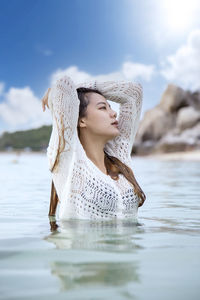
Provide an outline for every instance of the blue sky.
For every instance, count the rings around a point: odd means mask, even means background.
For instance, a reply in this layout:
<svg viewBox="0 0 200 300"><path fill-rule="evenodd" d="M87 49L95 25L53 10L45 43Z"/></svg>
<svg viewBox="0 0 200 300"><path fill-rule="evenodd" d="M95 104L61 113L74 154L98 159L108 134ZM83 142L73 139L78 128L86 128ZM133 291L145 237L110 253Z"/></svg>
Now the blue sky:
<svg viewBox="0 0 200 300"><path fill-rule="evenodd" d="M51 124L51 116L49 111L43 113L41 107L41 98L48 87L60 76L67 73L76 83L91 79L104 80L127 80L140 82L143 86L144 94L141 119L147 110L157 105L163 92L169 83L173 83L185 89L198 90L200 86L200 5L197 0L162 0L137 1L131 0L21 0L0 0L0 134L4 131L12 131L38 127L44 124ZM113 105L114 108L118 109L118 105Z"/></svg>

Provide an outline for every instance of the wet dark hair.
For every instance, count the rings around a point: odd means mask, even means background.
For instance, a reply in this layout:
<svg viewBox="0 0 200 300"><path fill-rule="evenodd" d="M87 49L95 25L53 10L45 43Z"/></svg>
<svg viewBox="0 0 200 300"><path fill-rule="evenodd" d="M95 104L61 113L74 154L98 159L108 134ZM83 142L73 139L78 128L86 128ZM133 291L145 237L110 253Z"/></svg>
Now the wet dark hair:
<svg viewBox="0 0 200 300"><path fill-rule="evenodd" d="M107 172L111 177L112 179L117 180L119 179L119 174L123 174L126 179L133 185L135 193L137 194L140 199L138 207L142 206L146 198L145 194L144 193L136 180L133 172L132 169L122 162L117 158L113 156L110 156L104 149L105 157L104 161L106 168ZM101 92L95 89L89 88L81 87L77 89L77 91L78 97L80 101L79 110L79 119L82 117L86 116L87 112L87 107L90 102L89 95L89 93L97 93L103 96L104 96ZM51 193L50 206L49 211L49 215L54 215L56 209L57 203L59 200L52 180ZM52 172L57 163L58 163L58 159L56 159L56 163L53 167ZM80 133L78 125L77 126L78 136ZM62 148L64 149L64 144Z"/></svg>

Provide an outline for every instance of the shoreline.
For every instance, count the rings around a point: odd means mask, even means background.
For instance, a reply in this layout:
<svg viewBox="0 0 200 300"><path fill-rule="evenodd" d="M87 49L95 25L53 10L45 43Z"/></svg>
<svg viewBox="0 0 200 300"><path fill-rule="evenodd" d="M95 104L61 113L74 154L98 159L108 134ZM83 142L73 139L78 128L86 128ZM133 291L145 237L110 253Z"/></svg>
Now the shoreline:
<svg viewBox="0 0 200 300"><path fill-rule="evenodd" d="M134 159L137 158L147 159L151 159L170 160L175 160L194 161L200 161L200 148L199 150L195 150L182 152L160 153L151 154L147 155L134 155L130 156ZM28 152L29 151L0 151L0 155L14 155L18 156L25 155L42 155L46 156L46 151L40 151L36 152L32 151Z"/></svg>
<svg viewBox="0 0 200 300"><path fill-rule="evenodd" d="M151 154L144 156L133 156L133 158L138 158L136 157L147 159L152 159L169 160L175 160L192 161L200 161L200 150L193 150L191 151L176 152L166 153L159 153Z"/></svg>

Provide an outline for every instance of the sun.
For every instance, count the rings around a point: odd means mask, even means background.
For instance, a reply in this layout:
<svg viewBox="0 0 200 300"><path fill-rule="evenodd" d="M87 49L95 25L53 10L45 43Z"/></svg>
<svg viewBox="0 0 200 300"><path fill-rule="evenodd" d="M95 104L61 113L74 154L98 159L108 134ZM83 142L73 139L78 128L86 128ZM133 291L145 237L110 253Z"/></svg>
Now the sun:
<svg viewBox="0 0 200 300"><path fill-rule="evenodd" d="M163 20L165 23L167 28L171 31L179 31L184 30L192 26L193 25L200 7L199 2L198 0L165 0L160 2L162 6L161 8L162 10L162 16Z"/></svg>

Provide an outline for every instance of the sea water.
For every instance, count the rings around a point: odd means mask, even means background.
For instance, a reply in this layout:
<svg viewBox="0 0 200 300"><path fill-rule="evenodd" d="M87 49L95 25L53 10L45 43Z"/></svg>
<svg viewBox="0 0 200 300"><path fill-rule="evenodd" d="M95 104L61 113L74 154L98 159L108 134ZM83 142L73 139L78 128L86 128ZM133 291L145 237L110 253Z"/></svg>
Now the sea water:
<svg viewBox="0 0 200 300"><path fill-rule="evenodd" d="M200 161L165 160L153 158L144 158L134 157L132 166L135 176L145 193L147 198L143 206L138 209L138 221L119 221L95 222L74 220L61 222L48 216L51 181L51 175L49 171L45 154L23 154L1 153L0 158L1 171L0 176L0 210L1 214L0 223L0 299L71 299L143 299L162 300L169 299L192 300L200 299Z"/></svg>

